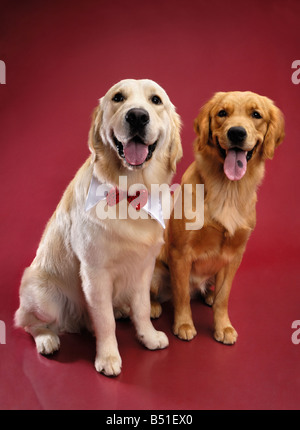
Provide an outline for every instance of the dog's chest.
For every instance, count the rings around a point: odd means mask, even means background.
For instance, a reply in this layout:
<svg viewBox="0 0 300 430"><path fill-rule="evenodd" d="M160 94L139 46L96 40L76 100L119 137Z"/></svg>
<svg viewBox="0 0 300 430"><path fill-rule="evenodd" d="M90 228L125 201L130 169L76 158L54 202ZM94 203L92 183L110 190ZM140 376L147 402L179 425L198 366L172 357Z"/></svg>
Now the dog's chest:
<svg viewBox="0 0 300 430"><path fill-rule="evenodd" d="M217 221L217 222L222 224L231 235L234 235L235 231L241 227L245 227L247 224L247 215L240 207L240 202L236 201L233 199L228 199L226 195L222 195L222 192L219 197L211 199L207 202L206 201L207 212L213 215L213 220Z"/></svg>
<svg viewBox="0 0 300 430"><path fill-rule="evenodd" d="M200 233L195 249L194 247L195 254L192 269L192 274L203 279L207 279L213 276L223 267L228 264L238 255L243 252L245 246L250 233L245 229L238 229L233 236L228 231L223 228L216 228L212 225L208 226L204 226Z"/></svg>
<svg viewBox="0 0 300 430"><path fill-rule="evenodd" d="M249 228L249 217L255 208L256 194L248 190L247 194L243 193L243 188L238 186L241 184L229 181L219 181L213 182L209 181L204 185L206 192L204 207L204 214L205 222L216 222L224 227L229 233L233 237L238 229Z"/></svg>

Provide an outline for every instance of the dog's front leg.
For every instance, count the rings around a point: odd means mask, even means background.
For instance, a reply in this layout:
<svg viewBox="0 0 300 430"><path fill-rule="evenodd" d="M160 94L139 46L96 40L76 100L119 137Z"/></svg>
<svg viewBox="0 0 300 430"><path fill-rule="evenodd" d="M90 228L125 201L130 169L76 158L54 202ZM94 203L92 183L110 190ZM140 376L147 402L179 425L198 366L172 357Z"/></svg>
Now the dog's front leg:
<svg viewBox="0 0 300 430"><path fill-rule="evenodd" d="M190 303L190 281L191 263L186 259L176 250L172 250L170 253L170 259L169 263L172 291L174 310L174 318L173 333L183 340L191 340L196 336L197 332L193 323L192 314Z"/></svg>
<svg viewBox="0 0 300 430"><path fill-rule="evenodd" d="M225 344L233 344L236 342L238 334L231 324L228 313L228 304L230 292L233 280L237 270L242 260L242 256L237 257L230 263L225 266L218 272L216 276L215 295L213 304L214 322L214 337L216 340Z"/></svg>
<svg viewBox="0 0 300 430"><path fill-rule="evenodd" d="M148 349L153 350L166 348L169 344L168 338L162 331L158 331L154 328L150 318L151 311L150 292L150 285L153 272L153 265L150 265L144 272L138 284L133 293L131 305L131 317L136 329L138 338Z"/></svg>
<svg viewBox="0 0 300 430"><path fill-rule="evenodd" d="M95 367L97 371L103 373L108 376L117 376L121 371L122 363L118 348L115 330L116 326L113 309L112 299L113 285L112 279L107 271L93 272L88 268L87 269L81 268L81 274L83 282L83 288L85 295L96 338L96 352Z"/></svg>

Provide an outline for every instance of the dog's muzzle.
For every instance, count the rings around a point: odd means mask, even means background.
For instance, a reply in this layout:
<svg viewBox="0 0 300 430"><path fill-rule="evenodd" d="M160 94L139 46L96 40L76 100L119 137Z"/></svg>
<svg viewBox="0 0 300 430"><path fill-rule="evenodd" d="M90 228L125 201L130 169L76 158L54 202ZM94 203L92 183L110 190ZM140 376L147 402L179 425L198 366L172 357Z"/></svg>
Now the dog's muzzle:
<svg viewBox="0 0 300 430"><path fill-rule="evenodd" d="M146 127L150 121L150 117L148 112L144 109L140 108L132 108L126 113L125 117L125 121L129 124L130 130L130 134L134 136L134 135L138 135L143 138L145 137L145 133Z"/></svg>
<svg viewBox="0 0 300 430"><path fill-rule="evenodd" d="M115 135L113 137L114 142L120 157L126 160L127 164L132 167L140 167L151 158L154 151L157 145L157 141L152 144L150 144L145 140L147 127L150 121L149 113L144 109L140 108L132 108L125 114L125 121L128 125L129 129L129 136L132 136L125 145L117 139Z"/></svg>
<svg viewBox="0 0 300 430"><path fill-rule="evenodd" d="M246 151L243 149L245 144L247 140L247 133L244 127L239 126L235 126L230 128L227 133L227 137L231 145L227 150L223 149L220 145L217 138L217 145L221 154L224 159L224 172L228 179L234 181L242 179L245 174L247 170L247 163L251 160L255 147L256 149L257 143L250 151Z"/></svg>

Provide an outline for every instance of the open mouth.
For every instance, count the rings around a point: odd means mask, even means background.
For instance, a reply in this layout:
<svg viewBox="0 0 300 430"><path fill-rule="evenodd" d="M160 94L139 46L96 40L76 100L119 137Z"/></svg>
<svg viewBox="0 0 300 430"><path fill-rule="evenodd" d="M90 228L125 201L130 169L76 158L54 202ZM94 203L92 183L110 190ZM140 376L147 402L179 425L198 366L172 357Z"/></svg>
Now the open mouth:
<svg viewBox="0 0 300 430"><path fill-rule="evenodd" d="M121 142L113 135L113 140L118 152L120 157L126 160L127 164L133 167L141 167L146 161L150 160L155 149L157 145L157 141L150 145L148 145L138 136L133 137L129 142L125 145Z"/></svg>
<svg viewBox="0 0 300 430"><path fill-rule="evenodd" d="M257 142L255 146L249 151L245 151L238 147L234 147L227 150L223 149L220 145L218 139L216 139L218 148L221 155L224 160L224 172L228 179L233 180L240 180L245 174L247 170L247 163L252 159L253 153L259 142Z"/></svg>

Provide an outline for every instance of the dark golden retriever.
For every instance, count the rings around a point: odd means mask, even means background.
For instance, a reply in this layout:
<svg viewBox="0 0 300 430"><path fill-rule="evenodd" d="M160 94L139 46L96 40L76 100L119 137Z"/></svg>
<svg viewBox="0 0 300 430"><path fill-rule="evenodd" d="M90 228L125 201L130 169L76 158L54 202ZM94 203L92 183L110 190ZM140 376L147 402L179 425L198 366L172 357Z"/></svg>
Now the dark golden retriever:
<svg viewBox="0 0 300 430"><path fill-rule="evenodd" d="M267 98L251 92L218 92L203 106L194 123L197 138L194 144L195 160L184 173L181 184L182 188L187 184L192 184L193 196L197 184L204 184L204 223L202 228L195 230L186 229L187 220L184 215L181 220L172 216L165 234L165 244L160 254L152 282L152 293L155 297L162 289L162 284L166 285L170 278L175 313L173 331L180 339L191 340L196 334L190 306L191 293L198 290L205 294L206 303L212 305L214 316L214 339L227 344L234 344L237 338L237 333L230 321L228 314L228 300L233 279L242 259L248 239L256 224L256 189L263 179L266 159L272 159L275 149L284 139L284 120L281 111ZM160 304L153 302L152 307L152 316L158 316L160 312Z"/></svg>

